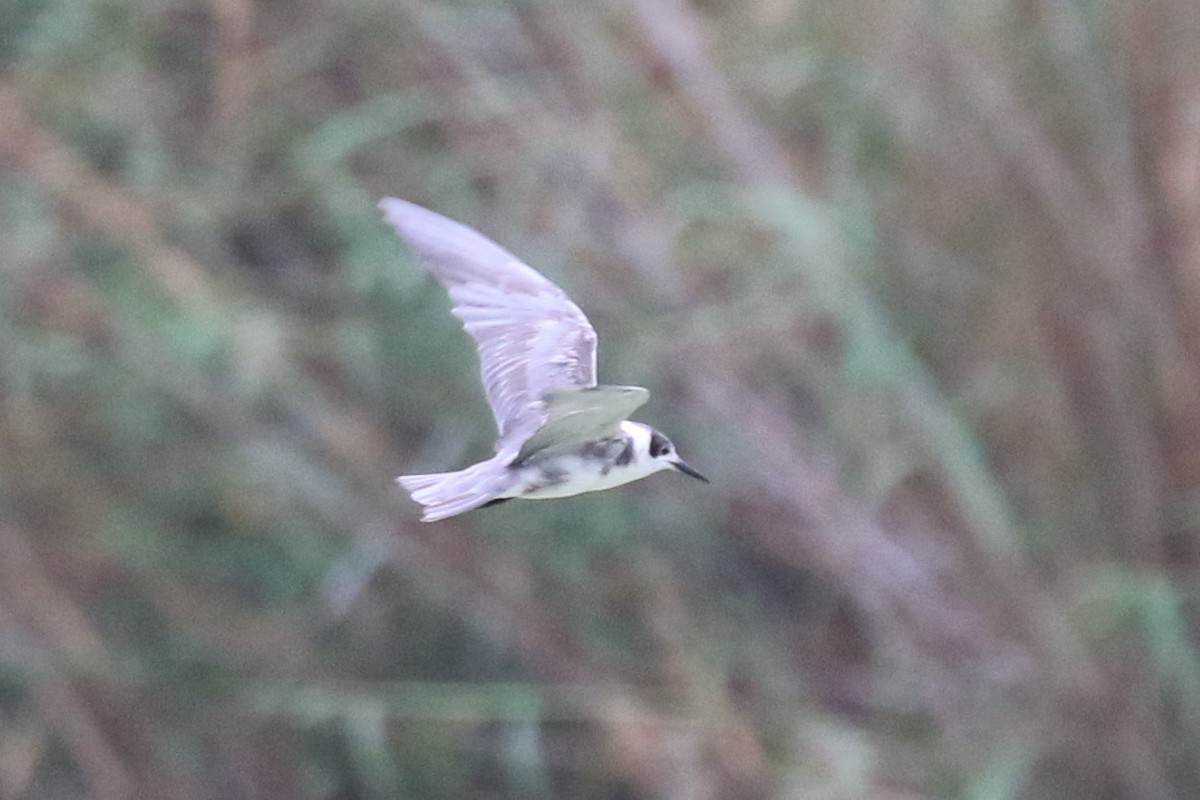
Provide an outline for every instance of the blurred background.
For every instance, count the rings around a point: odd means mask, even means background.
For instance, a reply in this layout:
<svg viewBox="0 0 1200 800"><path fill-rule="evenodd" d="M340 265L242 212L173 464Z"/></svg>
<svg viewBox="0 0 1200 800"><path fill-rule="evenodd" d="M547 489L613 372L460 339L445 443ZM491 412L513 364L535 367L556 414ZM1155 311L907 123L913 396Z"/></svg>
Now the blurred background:
<svg viewBox="0 0 1200 800"><path fill-rule="evenodd" d="M7 0L0 9L0 798L282 798L1183 798L1200 796L1200 9L1193 1L676 0ZM490 453L494 435L471 342L373 206L386 193L424 204L487 233L568 289L599 329L601 380L646 385L654 396L638 417L665 430L712 486L665 474L615 491L545 503L512 503L428 526L392 480L398 473L459 468Z"/></svg>

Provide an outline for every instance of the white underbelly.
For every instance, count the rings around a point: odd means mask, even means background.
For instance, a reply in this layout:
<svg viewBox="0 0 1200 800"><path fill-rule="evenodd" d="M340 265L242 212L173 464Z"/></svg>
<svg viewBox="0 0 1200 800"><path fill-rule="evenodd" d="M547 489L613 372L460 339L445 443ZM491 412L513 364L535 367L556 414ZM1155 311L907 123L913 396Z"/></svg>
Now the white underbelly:
<svg viewBox="0 0 1200 800"><path fill-rule="evenodd" d="M636 463L620 466L609 465L607 469L598 460L573 457L564 457L555 461L552 469L547 470L541 466L528 466L518 471L519 483L507 496L529 499L552 499L613 488L647 476L654 471ZM562 480L554 480L557 471Z"/></svg>

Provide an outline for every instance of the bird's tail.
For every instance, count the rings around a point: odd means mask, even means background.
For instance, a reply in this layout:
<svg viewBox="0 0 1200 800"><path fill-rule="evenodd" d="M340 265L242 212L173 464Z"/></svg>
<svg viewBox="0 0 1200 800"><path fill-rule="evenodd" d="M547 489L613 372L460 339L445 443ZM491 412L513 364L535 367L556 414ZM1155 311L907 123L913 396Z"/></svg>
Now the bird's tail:
<svg viewBox="0 0 1200 800"><path fill-rule="evenodd" d="M413 499L424 507L422 521L436 521L460 514L496 500L513 486L514 478L503 461L491 459L456 472L401 476L396 480L410 494Z"/></svg>

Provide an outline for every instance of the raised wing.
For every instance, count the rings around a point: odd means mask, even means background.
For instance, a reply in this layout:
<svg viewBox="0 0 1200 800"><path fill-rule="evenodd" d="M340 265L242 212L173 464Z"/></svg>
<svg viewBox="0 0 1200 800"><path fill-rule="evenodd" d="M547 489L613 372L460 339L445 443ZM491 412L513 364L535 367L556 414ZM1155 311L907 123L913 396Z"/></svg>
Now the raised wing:
<svg viewBox="0 0 1200 800"><path fill-rule="evenodd" d="M477 343L484 389L500 432L497 450L514 449L540 427L547 416L543 401L551 392L592 387L596 384L596 333L584 314L561 289L482 234L432 211L400 199L384 197L379 204L386 220L425 261L426 268L449 292L454 312Z"/></svg>
<svg viewBox="0 0 1200 800"><path fill-rule="evenodd" d="M569 449L581 442L602 438L615 434L617 425L649 400L649 391L641 387L604 385L580 390L563 390L550 393L545 400L545 421L538 430L524 442L517 457L517 461L537 452L558 447Z"/></svg>

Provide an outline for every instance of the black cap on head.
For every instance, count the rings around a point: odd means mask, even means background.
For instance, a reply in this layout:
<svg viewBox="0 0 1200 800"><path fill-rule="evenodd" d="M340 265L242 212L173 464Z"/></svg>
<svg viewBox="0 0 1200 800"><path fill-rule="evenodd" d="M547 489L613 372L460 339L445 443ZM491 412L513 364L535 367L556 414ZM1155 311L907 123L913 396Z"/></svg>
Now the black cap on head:
<svg viewBox="0 0 1200 800"><path fill-rule="evenodd" d="M672 446L669 440L656 430L652 430L649 446L649 453L652 458L657 458L671 452Z"/></svg>

